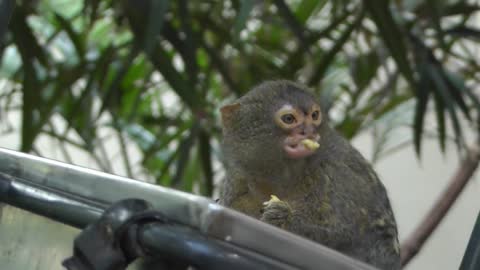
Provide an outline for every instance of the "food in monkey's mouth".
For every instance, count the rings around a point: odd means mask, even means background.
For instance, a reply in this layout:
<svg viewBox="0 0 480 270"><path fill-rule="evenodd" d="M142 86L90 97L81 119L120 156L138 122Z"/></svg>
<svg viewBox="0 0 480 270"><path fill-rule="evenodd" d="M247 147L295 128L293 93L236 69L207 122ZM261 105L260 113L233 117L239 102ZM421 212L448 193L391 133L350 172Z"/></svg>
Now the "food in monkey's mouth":
<svg viewBox="0 0 480 270"><path fill-rule="evenodd" d="M294 136L290 136L285 140L284 144L284 149L289 157L296 159L299 158L303 158L312 155L318 149L320 145L319 144L315 139L299 138Z"/></svg>
<svg viewBox="0 0 480 270"><path fill-rule="evenodd" d="M309 150L315 150L320 147L319 143L310 139L305 139L301 141L302 144L306 146Z"/></svg>

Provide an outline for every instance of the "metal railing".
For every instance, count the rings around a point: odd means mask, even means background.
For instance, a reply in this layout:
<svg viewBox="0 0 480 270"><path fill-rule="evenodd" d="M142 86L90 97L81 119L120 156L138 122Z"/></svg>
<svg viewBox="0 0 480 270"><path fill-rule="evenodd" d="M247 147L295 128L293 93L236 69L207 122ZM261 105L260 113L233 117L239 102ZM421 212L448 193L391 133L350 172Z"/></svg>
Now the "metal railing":
<svg viewBox="0 0 480 270"><path fill-rule="evenodd" d="M165 216L181 225L170 225L160 224L148 226L141 234L142 243L157 253L176 257L196 265L201 269L367 269L376 269L326 247L254 219L235 211L225 208L206 198L167 188L38 157L0 148L0 201L78 228L82 228L98 219L106 208L113 203L123 199L134 198L146 200Z"/></svg>

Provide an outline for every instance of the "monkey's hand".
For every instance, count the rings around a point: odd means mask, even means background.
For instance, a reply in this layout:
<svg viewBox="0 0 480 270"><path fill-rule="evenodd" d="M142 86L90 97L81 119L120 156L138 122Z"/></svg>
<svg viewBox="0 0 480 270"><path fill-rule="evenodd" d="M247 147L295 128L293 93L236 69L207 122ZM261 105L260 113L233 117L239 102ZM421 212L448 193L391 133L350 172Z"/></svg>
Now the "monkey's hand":
<svg viewBox="0 0 480 270"><path fill-rule="evenodd" d="M284 224L288 221L292 213L292 209L288 203L279 199L276 195L271 195L271 199L263 203L263 206L261 220L272 225L282 228Z"/></svg>

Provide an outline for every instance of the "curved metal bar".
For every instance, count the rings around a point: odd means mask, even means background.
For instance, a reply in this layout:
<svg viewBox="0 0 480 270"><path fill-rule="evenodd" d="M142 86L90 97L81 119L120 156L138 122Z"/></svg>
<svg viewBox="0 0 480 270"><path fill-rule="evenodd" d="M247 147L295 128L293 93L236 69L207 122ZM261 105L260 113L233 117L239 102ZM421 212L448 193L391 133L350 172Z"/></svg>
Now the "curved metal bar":
<svg viewBox="0 0 480 270"><path fill-rule="evenodd" d="M137 198L146 200L150 202L170 219L189 226L207 237L238 247L302 269L376 269L368 265L348 257L333 250L288 232L261 222L238 212L223 207L206 198L179 191L72 165L59 162L0 148L0 171L24 183L60 194L64 198L79 202L91 202L93 206L97 205L109 205L114 202L128 198ZM50 207L56 207L54 203L50 202ZM0 200L6 195L0 193ZM22 205L28 207L28 202Z"/></svg>
<svg viewBox="0 0 480 270"><path fill-rule="evenodd" d="M65 197L36 186L24 182L7 175L0 173L0 202L4 202L11 205L49 218L56 221L78 228L83 228L100 217L104 208L83 202Z"/></svg>

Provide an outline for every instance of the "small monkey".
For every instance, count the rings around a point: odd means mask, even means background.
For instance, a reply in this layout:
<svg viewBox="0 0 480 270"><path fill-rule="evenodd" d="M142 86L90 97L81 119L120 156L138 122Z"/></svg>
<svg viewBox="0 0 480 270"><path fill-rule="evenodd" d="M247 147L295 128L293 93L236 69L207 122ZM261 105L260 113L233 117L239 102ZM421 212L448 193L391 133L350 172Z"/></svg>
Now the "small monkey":
<svg viewBox="0 0 480 270"><path fill-rule="evenodd" d="M227 172L219 203L266 222L330 247L338 251L382 269L400 269L399 248L396 223L385 188L368 162L348 142L329 126L316 99L301 85L288 81L281 80L265 82L257 86L235 102L221 109L224 138L222 144Z"/></svg>

